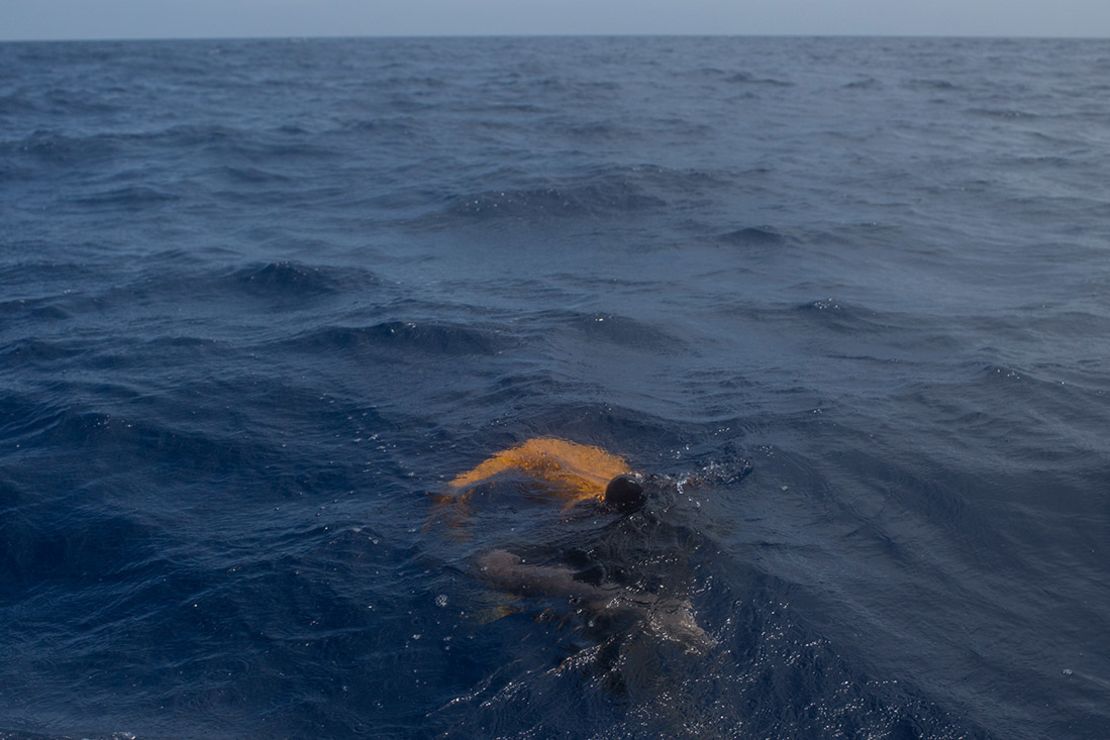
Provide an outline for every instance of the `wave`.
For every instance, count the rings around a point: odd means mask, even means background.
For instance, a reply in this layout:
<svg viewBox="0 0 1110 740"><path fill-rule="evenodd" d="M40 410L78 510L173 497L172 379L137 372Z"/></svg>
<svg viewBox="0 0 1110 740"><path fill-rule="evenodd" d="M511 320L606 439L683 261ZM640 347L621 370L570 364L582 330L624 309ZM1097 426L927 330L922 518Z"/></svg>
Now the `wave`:
<svg viewBox="0 0 1110 740"><path fill-rule="evenodd" d="M0 114L7 115L35 113L39 109L35 102L30 96L16 92L2 95L0 95Z"/></svg>
<svg viewBox="0 0 1110 740"><path fill-rule="evenodd" d="M27 363L51 363L81 355L86 351L86 347L69 342L32 338L26 338L0 346L0 357L12 362ZM63 310L62 314L69 316Z"/></svg>
<svg viewBox="0 0 1110 740"><path fill-rule="evenodd" d="M621 89L621 84L615 81L607 80L590 80L554 77L547 77L538 80L528 79L524 82L529 89L538 88L538 92L545 93L558 93L570 95L577 97L596 98L605 97L618 93Z"/></svg>
<svg viewBox="0 0 1110 740"><path fill-rule="evenodd" d="M1014 392L1020 394L1027 403L1036 400L1035 408L1057 412L1069 419L1072 426L1081 427L1090 419L1101 417L1105 420L1110 420L1110 413L1099 412L1106 392L1102 382L1110 379L1106 372L1099 373L1093 367L1082 373L1076 373L1073 369L1064 366L1030 367L995 362L973 363L964 364L978 387L992 391ZM1089 409L1089 415L1083 419L1070 419L1076 409Z"/></svg>
<svg viewBox="0 0 1110 740"><path fill-rule="evenodd" d="M58 586L72 588L74 583L87 584L108 579L130 578L157 556L157 543L163 539L157 528L140 522L132 515L103 506L93 507L72 501L51 511L41 506L30 510L8 512L0 525L0 565L6 574L0 592L9 595L30 588L45 590Z"/></svg>
<svg viewBox="0 0 1110 740"><path fill-rule="evenodd" d="M779 245L786 244L788 240L785 235L769 227L747 227L717 235L717 241L728 244L739 246Z"/></svg>
<svg viewBox="0 0 1110 740"><path fill-rule="evenodd" d="M554 218L608 217L664 209L673 201L685 201L716 190L732 182L731 176L724 172L698 169L678 169L649 164L597 167L578 174L529 186L510 186L454 196L445 210L424 218L429 224L467 222L478 223L491 220L509 219L532 221Z"/></svg>
<svg viewBox="0 0 1110 740"><path fill-rule="evenodd" d="M714 80L721 80L727 83L737 85L763 85L779 87L792 87L795 83L790 81L773 77L762 77L747 71L731 71L712 66L705 66L690 70L684 74Z"/></svg>
<svg viewBox="0 0 1110 740"><path fill-rule="evenodd" d="M913 330L916 324L912 317L882 312L859 305L850 304L833 298L823 298L798 304L756 305L746 302L721 306L722 313L735 317L739 316L752 321L778 324L798 328L806 326L851 336L859 336L872 333L887 332L893 335L891 341L912 345L917 342L943 341L943 337L938 338L930 334L926 339Z"/></svg>
<svg viewBox="0 0 1110 740"><path fill-rule="evenodd" d="M102 160L118 153L117 137L106 135L80 136L67 135L43 129L38 129L22 139L8 140L0 142L0 154L31 157L42 163L60 165L82 164Z"/></svg>
<svg viewBox="0 0 1110 740"><path fill-rule="evenodd" d="M635 136L635 131L617 122L593 121L572 122L551 120L544 124L544 128L554 133L565 136L577 142L585 140L618 140L627 141Z"/></svg>
<svg viewBox="0 0 1110 740"><path fill-rule="evenodd" d="M75 89L55 88L39 92L45 110L52 115L61 116L79 116L83 115L115 113L123 110L123 106L109 102L104 96L97 97L89 95L88 91Z"/></svg>
<svg viewBox="0 0 1110 740"><path fill-rule="evenodd" d="M97 293L77 291L32 300L0 302L0 313L16 313L28 310L43 310L52 306L68 315L90 311L103 312L133 305L136 299L167 301L182 299L225 302L242 308L244 299L262 302L269 309L343 294L349 291L363 291L381 284L378 275L360 268L310 264L289 260L251 263L229 269L210 268L196 269L203 261L190 252L175 250L152 256L150 267L133 279ZM86 282L89 288L97 282Z"/></svg>
<svg viewBox="0 0 1110 740"><path fill-rule="evenodd" d="M310 136L304 129L282 125L261 129L249 129L213 124L177 124L148 130L99 133L86 136L69 135L46 129L39 129L22 138L0 141L0 155L32 157L43 163L64 164L86 164L125 154L148 155L151 148L174 151L187 150L194 154L203 153L219 156L223 160L231 157L253 162L266 162L275 157L324 157L338 153Z"/></svg>
<svg viewBox="0 0 1110 740"><path fill-rule="evenodd" d="M275 298L306 297L337 293L341 286L341 281L334 270L304 264L293 261L277 261L246 266L233 272L230 277L231 283L247 294Z"/></svg>
<svg viewBox="0 0 1110 740"><path fill-rule="evenodd" d="M91 265L71 261L77 252L89 247L90 243L82 243L76 237L65 246L71 251L62 259L52 259L51 255L56 254L55 245L50 239L22 238L0 241L0 246L7 250L10 262L0 262L0 284L6 285L5 295L0 300L0 312L18 312L21 306L29 308L41 306L58 294L68 293L99 277L100 273Z"/></svg>
<svg viewBox="0 0 1110 740"><path fill-rule="evenodd" d="M802 318L830 330L843 333L850 333L884 331L905 328L896 325L892 318L884 315L875 310L830 298L824 298L794 306L789 312L796 318Z"/></svg>
<svg viewBox="0 0 1110 740"><path fill-rule="evenodd" d="M991 118L1006 120L1030 120L1040 118L1037 114L1013 108L970 108L967 112L976 115Z"/></svg>
<svg viewBox="0 0 1110 740"><path fill-rule="evenodd" d="M389 117L361 118L346 118L338 121L339 130L347 132L385 134L409 135L415 132L419 125L419 119L412 116L393 116Z"/></svg>
<svg viewBox="0 0 1110 740"><path fill-rule="evenodd" d="M519 101L511 102L507 101L501 102L480 99L472 102L469 101L460 105L460 110L472 113L517 114L553 114L558 112L556 108L528 102Z"/></svg>
<svg viewBox="0 0 1110 740"><path fill-rule="evenodd" d="M882 83L874 77L866 77L861 79L851 81L842 85L842 89L856 89L867 90L882 88Z"/></svg>
<svg viewBox="0 0 1110 740"><path fill-rule="evenodd" d="M381 85L385 87L396 87L408 90L415 87L420 88L425 88L437 90L447 87L450 81L441 77L435 77L427 75L395 75L375 80L375 84Z"/></svg>
<svg viewBox="0 0 1110 740"><path fill-rule="evenodd" d="M75 286L98 277L98 271L87 265L74 262L43 259L27 259L0 265L0 283L12 286L24 286L24 291L31 287L40 288L46 285L61 287ZM21 242L18 248L30 251L45 248L39 242ZM21 299L9 298L0 305L11 304ZM41 296L37 296L26 300L41 300Z"/></svg>
<svg viewBox="0 0 1110 740"><path fill-rule="evenodd" d="M928 78L913 78L904 83L906 88L918 90L945 91L955 91L964 89L960 85L944 79Z"/></svg>
<svg viewBox="0 0 1110 740"><path fill-rule="evenodd" d="M508 345L508 339L496 332L443 323L421 323L405 321L389 321L361 327L333 326L308 332L287 342L294 348L316 352L333 351L346 353L367 351L414 352L449 355L493 355Z"/></svg>
<svg viewBox="0 0 1110 740"><path fill-rule="evenodd" d="M591 341L597 341L647 351L656 351L675 352L686 346L686 342L682 338L646 323L631 318L610 313L583 314L577 313L553 313L536 316L543 319L541 323L547 326L552 324L564 326L584 336Z"/></svg>
<svg viewBox="0 0 1110 740"><path fill-rule="evenodd" d="M238 157L254 162L267 162L272 158L290 157L295 158L317 157L338 154L336 150L321 144L302 129L283 125L262 129L246 129L216 125L177 125L162 129L131 136L161 146L195 148L214 154Z"/></svg>
<svg viewBox="0 0 1110 740"><path fill-rule="evenodd" d="M449 210L449 215L475 221L506 218L529 219L548 217L570 217L631 212L664 207L666 201L647 193L639 186L621 178L603 178L596 180L541 188L489 191L458 197Z"/></svg>
<svg viewBox="0 0 1110 740"><path fill-rule="evenodd" d="M75 198L72 202L83 206L102 207L118 207L127 208L151 206L175 201L180 199L180 195L160 189L148 186L128 186L120 188L116 188L100 191L83 197Z"/></svg>
<svg viewBox="0 0 1110 740"><path fill-rule="evenodd" d="M1065 373L995 361L964 361L955 378L924 381L912 384L903 400L908 400L937 425L937 435L947 443L948 459L942 463L953 469L980 470L988 460L1007 476L1031 476L1043 481L1062 476L1071 482L1060 487L1062 498L1087 485L1083 479L1104 476L1110 460L1091 446L1110 422L1105 403L1105 381L1073 382ZM969 437L979 441L975 446L966 444ZM1064 497L1056 503L1065 505Z"/></svg>
<svg viewBox="0 0 1110 740"><path fill-rule="evenodd" d="M8 418L0 430L6 438L20 440L25 447L40 449L84 449L107 465L119 465L121 460L133 457L151 464L164 463L175 469L229 474L248 469L271 453L268 447L243 435L230 436L192 431L158 422L150 418L140 419L87 408L67 403L8 398L3 405Z"/></svg>
<svg viewBox="0 0 1110 740"><path fill-rule="evenodd" d="M255 166L241 166L223 165L213 170L208 173L232 182L250 185L273 183L286 183L295 182L295 178L289 175L282 174L271 169L265 169Z"/></svg>
<svg viewBox="0 0 1110 740"><path fill-rule="evenodd" d="M791 81L768 77L759 77L747 72L737 72L726 77L725 81L732 84L740 84L763 85L778 87L791 87L795 84Z"/></svg>

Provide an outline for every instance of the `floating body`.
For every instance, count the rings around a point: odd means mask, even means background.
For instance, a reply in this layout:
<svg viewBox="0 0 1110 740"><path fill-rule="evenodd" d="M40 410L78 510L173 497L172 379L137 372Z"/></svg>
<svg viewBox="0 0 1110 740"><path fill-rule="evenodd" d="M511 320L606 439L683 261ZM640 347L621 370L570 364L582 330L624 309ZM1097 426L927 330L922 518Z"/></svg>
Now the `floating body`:
<svg viewBox="0 0 1110 740"><path fill-rule="evenodd" d="M477 557L478 576L495 589L513 598L551 598L567 600L576 612L588 614L590 624L624 625L667 641L680 643L687 651L701 652L714 642L695 619L689 599L671 597L605 578L590 583L583 574L564 564L535 564L505 549L495 549ZM600 504L609 513L621 513L621 520L630 521L627 516L644 506L647 499L644 486L651 481L633 472L626 460L599 447L551 437L539 437L498 452L470 470L459 474L448 483L453 493L441 498L441 502L465 505L476 487L501 475L515 472L541 482L568 506L591 501ZM640 525L629 525L630 545L644 534L642 526L654 533L656 520L650 517ZM612 571L626 570L618 562ZM614 531L619 540L629 539ZM606 564L598 564L604 574ZM506 609L497 615L511 613Z"/></svg>

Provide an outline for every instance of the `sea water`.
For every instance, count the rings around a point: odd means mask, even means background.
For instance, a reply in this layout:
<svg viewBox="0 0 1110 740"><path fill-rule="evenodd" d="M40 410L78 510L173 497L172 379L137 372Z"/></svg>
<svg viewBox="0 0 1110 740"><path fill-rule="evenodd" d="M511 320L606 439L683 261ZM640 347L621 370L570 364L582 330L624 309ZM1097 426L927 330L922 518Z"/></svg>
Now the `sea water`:
<svg viewBox="0 0 1110 740"><path fill-rule="evenodd" d="M0 736L241 737L1105 737L1110 729L1110 246L1110 42L1028 40L672 38L488 38L0 44ZM484 491L460 525L432 516L447 480L494 452L538 435L602 446L674 486L665 516L691 538L655 543L659 575L715 641L705 653L669 649L649 632L599 635L571 605L506 599L484 585L473 564L482 552L551 543L571 548L582 519L515 480Z"/></svg>

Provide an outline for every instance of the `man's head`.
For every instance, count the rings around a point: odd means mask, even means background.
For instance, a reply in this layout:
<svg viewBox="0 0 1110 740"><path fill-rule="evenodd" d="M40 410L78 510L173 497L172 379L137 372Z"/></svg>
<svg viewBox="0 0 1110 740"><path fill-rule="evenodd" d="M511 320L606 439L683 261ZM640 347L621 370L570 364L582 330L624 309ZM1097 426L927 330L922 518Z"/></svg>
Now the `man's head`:
<svg viewBox="0 0 1110 740"><path fill-rule="evenodd" d="M606 504L621 511L632 511L641 507L646 501L646 496L643 484L643 477L637 474L623 474L614 478L608 483L605 493L604 500Z"/></svg>

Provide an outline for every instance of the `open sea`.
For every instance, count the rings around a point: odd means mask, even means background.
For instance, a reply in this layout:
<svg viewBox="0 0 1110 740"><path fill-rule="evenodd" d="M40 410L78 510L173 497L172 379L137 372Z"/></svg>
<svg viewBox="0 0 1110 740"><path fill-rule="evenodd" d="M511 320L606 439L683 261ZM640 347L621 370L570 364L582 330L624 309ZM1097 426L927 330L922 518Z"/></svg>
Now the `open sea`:
<svg viewBox="0 0 1110 740"><path fill-rule="evenodd" d="M594 37L220 41L0 44L0 738L498 737L511 738L1110 738L1110 41ZM474 564L490 550L569 552L596 545L615 515L565 509L520 477L481 487L465 520L437 517L434 502L450 478L496 451L541 435L604 447L666 484L636 543L610 542L606 567L630 569L689 604L711 647L688 651L645 618L609 624L568 600L499 595Z"/></svg>

